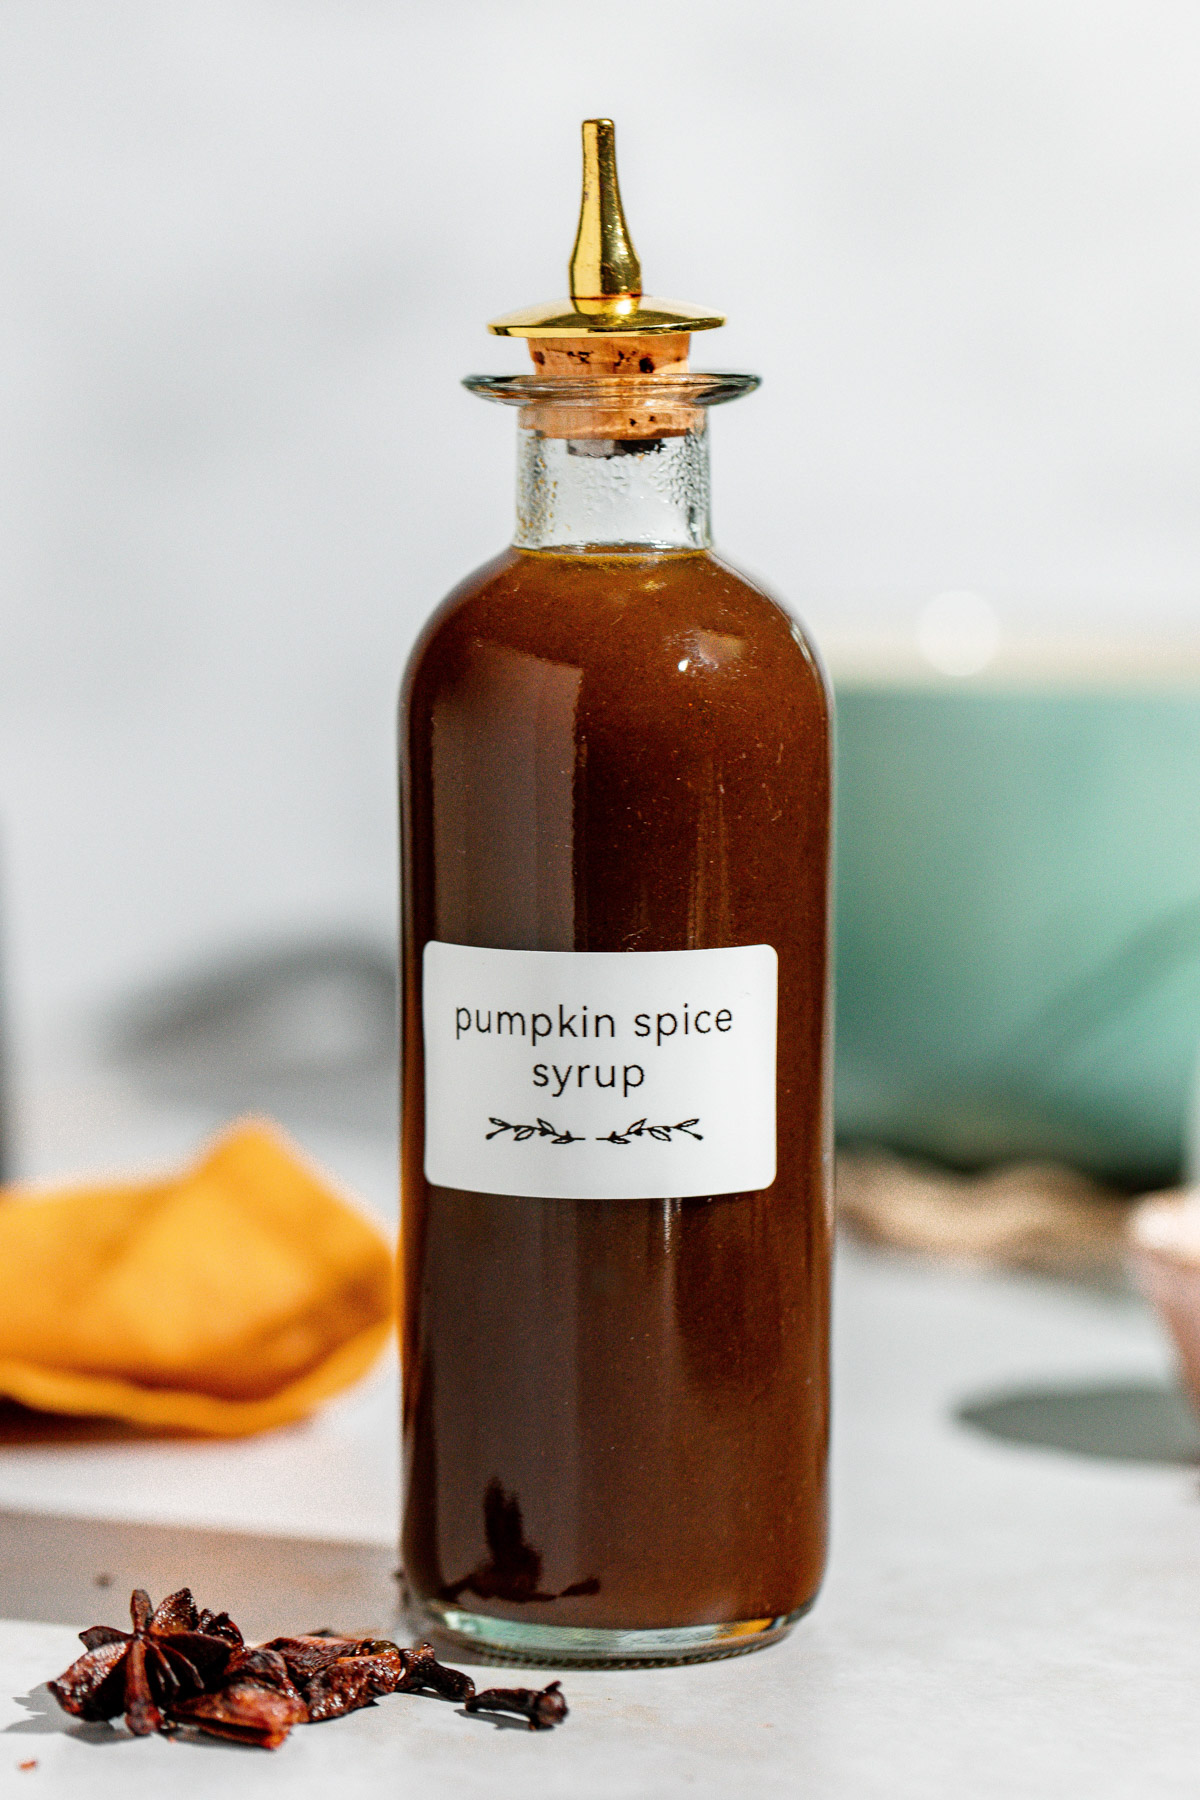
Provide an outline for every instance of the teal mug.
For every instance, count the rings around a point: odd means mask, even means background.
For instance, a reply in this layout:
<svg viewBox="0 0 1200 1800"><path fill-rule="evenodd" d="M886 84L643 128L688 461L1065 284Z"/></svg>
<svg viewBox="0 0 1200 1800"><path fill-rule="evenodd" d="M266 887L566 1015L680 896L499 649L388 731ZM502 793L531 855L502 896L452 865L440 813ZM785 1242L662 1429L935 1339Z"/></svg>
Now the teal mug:
<svg viewBox="0 0 1200 1800"><path fill-rule="evenodd" d="M1132 1189L1164 1185L1177 1177L1183 1155L1200 1038L1200 658L1192 655L1120 680L1082 670L955 680L836 679L838 717L837 1106L839 1134L970 1168L1013 1159L1057 1159Z"/></svg>

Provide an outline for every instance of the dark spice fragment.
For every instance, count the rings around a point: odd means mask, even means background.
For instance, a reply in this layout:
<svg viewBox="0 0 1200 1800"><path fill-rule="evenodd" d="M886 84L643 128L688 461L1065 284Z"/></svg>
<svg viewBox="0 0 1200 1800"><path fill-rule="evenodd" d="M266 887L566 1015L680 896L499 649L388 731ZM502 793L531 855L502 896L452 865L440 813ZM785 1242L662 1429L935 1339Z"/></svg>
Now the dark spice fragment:
<svg viewBox="0 0 1200 1800"><path fill-rule="evenodd" d="M48 1685L61 1707L70 1714L88 1721L108 1720L123 1710L124 1705L126 1653L129 1639L121 1633L115 1640L88 1648L88 1653L72 1664L59 1678Z"/></svg>
<svg viewBox="0 0 1200 1800"><path fill-rule="evenodd" d="M150 1661L144 1637L136 1636L127 1648L125 1660L125 1686L124 1697L126 1726L134 1735L148 1735L162 1728L163 1715L155 1698L155 1692L160 1692L167 1686L165 1677L173 1673L164 1658L162 1667L157 1659ZM171 1697L175 1697L179 1689L176 1682Z"/></svg>
<svg viewBox="0 0 1200 1800"><path fill-rule="evenodd" d="M465 1711L472 1713L500 1712L516 1714L528 1720L530 1730L546 1730L560 1724L568 1714L567 1702L561 1692L561 1682L555 1681L540 1690L521 1688L483 1690L465 1701Z"/></svg>
<svg viewBox="0 0 1200 1800"><path fill-rule="evenodd" d="M292 1725L304 1722L309 1715L305 1702L294 1692L280 1692L256 1679L236 1680L218 1693L204 1695L184 1702L173 1708L173 1722L195 1725L207 1733L269 1749L277 1748L286 1738Z"/></svg>
<svg viewBox="0 0 1200 1800"><path fill-rule="evenodd" d="M295 1637L278 1637L270 1640L261 1648L278 1654L282 1658L293 1681L301 1688L314 1676L339 1659L361 1653L367 1646L376 1647L376 1641L312 1633ZM399 1657L400 1653L396 1646L389 1644L388 1648Z"/></svg>
<svg viewBox="0 0 1200 1800"><path fill-rule="evenodd" d="M398 1651L395 1664L383 1656L360 1655L341 1658L313 1677L307 1688L309 1715L311 1722L321 1722L373 1703L380 1695L396 1692L403 1673Z"/></svg>
<svg viewBox="0 0 1200 1800"><path fill-rule="evenodd" d="M244 1640L242 1634L227 1612L214 1613L205 1608L200 1614L197 1628L202 1634L223 1639L235 1647L241 1646Z"/></svg>
<svg viewBox="0 0 1200 1800"><path fill-rule="evenodd" d="M221 1685L225 1687L237 1682L254 1682L295 1699L302 1699L293 1683L286 1661L278 1652L264 1646L252 1649L244 1648L234 1654L224 1672Z"/></svg>

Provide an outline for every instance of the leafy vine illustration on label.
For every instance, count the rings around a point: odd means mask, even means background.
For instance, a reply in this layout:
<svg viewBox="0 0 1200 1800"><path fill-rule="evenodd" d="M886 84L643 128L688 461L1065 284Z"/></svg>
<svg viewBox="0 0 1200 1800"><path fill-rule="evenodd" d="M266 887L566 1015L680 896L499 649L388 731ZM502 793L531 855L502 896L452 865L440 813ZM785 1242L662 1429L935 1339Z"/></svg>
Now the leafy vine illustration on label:
<svg viewBox="0 0 1200 1800"><path fill-rule="evenodd" d="M518 1144L536 1136L555 1145L566 1145L588 1141L586 1135L572 1134L569 1129L562 1131L540 1116L533 1124L517 1124L491 1116L489 1122L493 1129L485 1134L485 1139L490 1142L510 1132ZM703 1134L693 1130L701 1121L697 1118L688 1119L674 1125L662 1124L651 1126L644 1117L624 1128L623 1133L615 1129L594 1140L622 1146L645 1134L659 1142L669 1142L674 1131L703 1142Z"/></svg>
<svg viewBox="0 0 1200 1800"><path fill-rule="evenodd" d="M491 1141L511 1131L515 1143L522 1143L534 1137L559 1145L586 1142L585 1136L572 1134L569 1130L561 1131L540 1116L533 1124L516 1124L493 1117L488 1120L494 1129L486 1133L486 1141Z"/></svg>
<svg viewBox="0 0 1200 1800"><path fill-rule="evenodd" d="M659 1142L670 1142L672 1133L677 1133L690 1137L698 1142L703 1141L703 1134L694 1129L701 1121L697 1118L690 1118L674 1125L662 1124L650 1126L643 1117L625 1128L623 1133L615 1130L596 1140L623 1146L645 1134Z"/></svg>

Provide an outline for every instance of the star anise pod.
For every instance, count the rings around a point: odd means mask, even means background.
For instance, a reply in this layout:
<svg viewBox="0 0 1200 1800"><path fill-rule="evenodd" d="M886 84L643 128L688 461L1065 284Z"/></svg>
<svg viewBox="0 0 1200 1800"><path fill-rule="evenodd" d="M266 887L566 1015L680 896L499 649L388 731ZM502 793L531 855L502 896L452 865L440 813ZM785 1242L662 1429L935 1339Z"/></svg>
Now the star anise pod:
<svg viewBox="0 0 1200 1800"><path fill-rule="evenodd" d="M165 1717L180 1702L200 1694L222 1676L234 1652L242 1646L241 1634L226 1614L200 1613L188 1588L183 1588L153 1608L146 1590L136 1589L131 1598L132 1633L105 1626L92 1627L79 1635L87 1651L48 1687L63 1708L75 1716L91 1721L111 1719L123 1710L129 1731L140 1736L162 1729Z"/></svg>

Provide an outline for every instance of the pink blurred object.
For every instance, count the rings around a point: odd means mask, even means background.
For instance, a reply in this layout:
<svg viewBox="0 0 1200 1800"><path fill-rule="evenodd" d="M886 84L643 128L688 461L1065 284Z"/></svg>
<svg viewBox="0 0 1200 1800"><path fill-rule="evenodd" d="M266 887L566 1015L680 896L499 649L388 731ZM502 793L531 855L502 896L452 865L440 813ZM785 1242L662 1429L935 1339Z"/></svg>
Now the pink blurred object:
<svg viewBox="0 0 1200 1800"><path fill-rule="evenodd" d="M1200 1415L1200 1189L1153 1195L1137 1206L1130 1219L1130 1268L1139 1289L1153 1304L1175 1344L1181 1379L1194 1409Z"/></svg>

